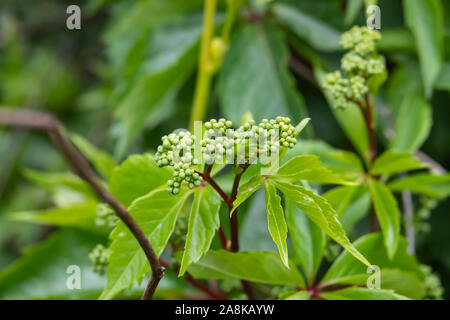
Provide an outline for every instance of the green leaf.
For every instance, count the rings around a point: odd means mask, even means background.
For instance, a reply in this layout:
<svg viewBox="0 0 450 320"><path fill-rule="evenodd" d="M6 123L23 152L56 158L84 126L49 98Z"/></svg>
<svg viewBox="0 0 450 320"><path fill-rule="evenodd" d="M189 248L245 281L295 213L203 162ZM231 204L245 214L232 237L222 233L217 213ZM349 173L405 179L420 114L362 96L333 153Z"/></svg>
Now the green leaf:
<svg viewBox="0 0 450 320"><path fill-rule="evenodd" d="M288 257L288 251L286 242L287 234L287 227L284 215L283 208L281 205L281 198L277 194L275 186L269 181L265 179L264 183L266 208L267 210L268 228L273 240L276 244L278 248L281 259L286 267L289 268Z"/></svg>
<svg viewBox="0 0 450 320"><path fill-rule="evenodd" d="M8 214L7 216L8 220L56 226L75 227L98 232L99 228L95 224L95 220L97 216L97 208L98 202L90 201L90 202L75 204L71 206L67 207L58 208L39 211L33 211L13 212Z"/></svg>
<svg viewBox="0 0 450 320"><path fill-rule="evenodd" d="M371 289L358 287L351 287L343 289L329 292L321 294L324 299L331 300L409 300L409 299L396 293L392 290L375 289Z"/></svg>
<svg viewBox="0 0 450 320"><path fill-rule="evenodd" d="M422 72L423 83L427 97L431 97L434 84L441 70L443 57L443 9L440 1L436 0L423 1L421 0L407 0L403 2L406 23L411 30L415 38Z"/></svg>
<svg viewBox="0 0 450 320"><path fill-rule="evenodd" d="M9 300L20 299L95 299L104 287L106 278L92 272L92 263L88 256L91 250L99 243L104 243L106 239L85 231L75 230L65 228L53 234L46 240L26 250L23 256L7 268L0 272L0 298ZM66 273L69 267L74 265L79 266L81 274L80 289L70 290L66 284L73 272Z"/></svg>
<svg viewBox="0 0 450 320"><path fill-rule="evenodd" d="M295 136L298 136L310 121L312 119L308 118L306 118L299 122L295 128Z"/></svg>
<svg viewBox="0 0 450 320"><path fill-rule="evenodd" d="M417 173L419 174L409 175L408 177L395 180L389 183L388 186L391 190L399 192L407 190L413 193L427 196L438 199L450 196L450 174L443 175L439 176L428 173Z"/></svg>
<svg viewBox="0 0 450 320"><path fill-rule="evenodd" d="M216 251L210 250L200 261L190 266L189 271L195 278L204 279L241 279L253 282L284 285L295 285L304 288L304 281L294 264L290 263L290 269L286 268L281 261L278 254L274 252L240 252L234 253L222 250Z"/></svg>
<svg viewBox="0 0 450 320"><path fill-rule="evenodd" d="M288 48L281 32L271 24L247 24L236 31L231 41L230 48L226 55L219 75L218 92L224 115L235 123L239 123L246 112L250 111L257 122L265 118L274 118L281 115L291 117L295 122L306 117L306 110L303 100L295 86L287 68L287 61L289 54Z"/></svg>
<svg viewBox="0 0 450 320"><path fill-rule="evenodd" d="M341 187L334 188L327 192L322 195L330 204L335 210L337 214L338 218L341 218L349 205L357 189L356 187L343 186Z"/></svg>
<svg viewBox="0 0 450 320"><path fill-rule="evenodd" d="M441 72L439 75L438 79L436 80L435 87L437 89L450 91L450 63L445 63L442 68Z"/></svg>
<svg viewBox="0 0 450 320"><path fill-rule="evenodd" d="M30 169L26 169L24 172L25 177L34 183L53 192L56 192L62 188L70 190L79 195L79 199L76 200L96 199L96 196L90 185L76 175L66 172L59 173L39 171L34 170Z"/></svg>
<svg viewBox="0 0 450 320"><path fill-rule="evenodd" d="M358 182L362 181L363 169L362 163L357 155L351 152L333 148L322 141L314 140L303 140L298 141L295 147L289 150L283 158L281 162L284 164L299 155L311 155L311 154L319 156L320 160L324 166L334 172L343 179Z"/></svg>
<svg viewBox="0 0 450 320"><path fill-rule="evenodd" d="M163 189L156 189L149 194L136 200L129 208L130 213L145 233L158 256L162 253L171 234L175 226L176 220L178 215L182 209L186 200L192 192L183 189L178 195L169 194L165 188ZM109 261L109 265L107 270L108 280L106 286L99 299L111 299L120 292L138 282L150 271L150 266L143 251L134 237L123 223L120 221L116 228L112 231L111 235L112 243L110 247L112 251Z"/></svg>
<svg viewBox="0 0 450 320"><path fill-rule="evenodd" d="M263 182L262 177L259 175L255 175L257 176L252 177L249 181L238 187L238 193L236 199L233 203L233 208L230 213L230 217L236 209L244 202L255 192L262 186Z"/></svg>
<svg viewBox="0 0 450 320"><path fill-rule="evenodd" d="M283 165L276 174L270 177L275 180L292 182L295 183L304 180L313 183L347 184L353 185L353 183L342 179L332 171L324 167L317 156L309 155L303 156L296 156Z"/></svg>
<svg viewBox="0 0 450 320"><path fill-rule="evenodd" d="M357 259L366 265L370 265L369 261L357 250L356 250L347 237L340 223L334 210L325 199L317 195L313 192L303 187L283 182L274 181L275 186L282 191L287 200L292 201L300 209L314 222L332 238L352 254Z"/></svg>
<svg viewBox="0 0 450 320"><path fill-rule="evenodd" d="M240 208L240 214L242 217L242 221L239 225L240 247L240 251L273 251L277 252L278 250L272 239L267 234L268 226L267 215L265 205L265 194L263 188L260 188L255 194L247 203Z"/></svg>
<svg viewBox="0 0 450 320"><path fill-rule="evenodd" d="M300 10L300 8L283 3L278 2L272 6L272 10L278 22L290 29L293 33L316 49L324 51L335 51L340 49L340 32L324 22L311 15Z"/></svg>
<svg viewBox="0 0 450 320"><path fill-rule="evenodd" d="M394 290L396 293L409 298L418 300L423 298L425 294L425 289L421 279L415 273L398 269L382 268L379 275L380 283L380 289ZM346 276L330 281L335 285L347 285L349 284L362 286L367 284L367 279L375 274L368 272L364 274L358 274L350 276Z"/></svg>
<svg viewBox="0 0 450 320"><path fill-rule="evenodd" d="M378 50L383 52L390 51L407 51L411 52L415 51L415 42L413 36L409 30L401 28L403 29L395 29L383 30L381 39L378 43Z"/></svg>
<svg viewBox="0 0 450 320"><path fill-rule="evenodd" d="M397 152L388 150L378 157L373 165L370 170L370 173L374 175L391 174L406 171L428 168L428 165L420 162L418 158L414 157L411 153L406 152L402 153Z"/></svg>
<svg viewBox="0 0 450 320"><path fill-rule="evenodd" d="M361 9L364 8L364 0L355 0L347 2L347 5L345 17L345 24L347 25L351 25L354 21L359 13L361 13ZM384 38L384 33L383 36Z"/></svg>
<svg viewBox="0 0 450 320"><path fill-rule="evenodd" d="M379 266L382 270L386 268L395 269L411 272L422 278L423 274L415 257L407 252L407 248L408 244L405 238L400 237L395 255L391 258L389 257L386 249L383 243L383 237L381 233L370 233L360 238L354 242L355 247L370 260L373 265ZM320 283L332 285L348 277L355 275L367 274L367 268L359 263L347 252L343 251L340 255L334 262Z"/></svg>
<svg viewBox="0 0 450 320"><path fill-rule="evenodd" d="M74 134L70 136L72 140L76 146L87 158L93 164L95 168L103 177L108 178L111 176L112 170L116 167L116 162L114 158L113 158L107 153L97 148L88 141L79 135Z"/></svg>
<svg viewBox="0 0 450 320"><path fill-rule="evenodd" d="M211 244L213 238L220 225L219 210L222 202L221 198L213 188L209 186L196 189L194 193L194 200L192 205L189 219L188 232L186 238L186 242L180 269L179 276L183 275L190 264L197 262L208 250Z"/></svg>
<svg viewBox="0 0 450 320"><path fill-rule="evenodd" d="M110 189L114 196L126 206L130 205L132 201L144 195L166 183L172 176L170 169L166 168L159 168L151 155L145 154L143 155L132 155L118 167L113 172L110 182Z"/></svg>
<svg viewBox="0 0 450 320"><path fill-rule="evenodd" d="M134 29L142 31L133 47L128 51L124 68L128 74L123 75L119 73L118 88L122 90L115 114L116 118L120 120L122 125L122 130L117 151L121 155L130 144L146 126L154 126L169 117L175 108L177 94L180 88L194 70L196 62L198 43L201 33L201 21L200 16L186 16L176 20L171 24L156 28L147 33L145 29Z"/></svg>
<svg viewBox="0 0 450 320"><path fill-rule="evenodd" d="M126 5L126 12L122 6L119 16L106 34L107 41L112 41L117 40L117 37L127 35L127 32L135 30L143 30L156 27L177 19L181 19L182 16L197 9L201 9L204 1L198 0L193 0L189 1L181 0L174 0L162 2L156 0L151 0L149 1L140 1L135 3L130 7Z"/></svg>
<svg viewBox="0 0 450 320"><path fill-rule="evenodd" d="M308 292L309 291L303 290L301 291L289 291L280 295L279 300L310 300L310 296Z"/></svg>
<svg viewBox="0 0 450 320"><path fill-rule="evenodd" d="M422 97L413 92L405 97L400 107L399 113L396 118L395 129L395 134L391 144L392 149L399 152L412 152L418 149L426 140L430 132L432 125L432 109L428 102Z"/></svg>
<svg viewBox="0 0 450 320"><path fill-rule="evenodd" d="M290 201L286 201L286 218L290 237L292 244L293 260L301 265L307 277L309 283L311 283L316 275L322 259L323 252L325 248L326 241L326 237L323 231L314 223L296 206Z"/></svg>
<svg viewBox="0 0 450 320"><path fill-rule="evenodd" d="M385 185L372 178L368 180L368 185L373 201L376 214L379 220L384 239L384 244L387 249L389 257L393 257L397 249L400 230L400 214L395 197Z"/></svg>
<svg viewBox="0 0 450 320"><path fill-rule="evenodd" d="M371 198L369 191L364 187L359 187L355 189L355 193L351 201L346 208L340 218L341 223L343 227L346 232L350 232L354 231L355 224L368 214L369 210L370 210ZM334 207L336 207L339 211L340 205L334 206L331 199L330 204ZM325 193L323 197L327 198Z"/></svg>

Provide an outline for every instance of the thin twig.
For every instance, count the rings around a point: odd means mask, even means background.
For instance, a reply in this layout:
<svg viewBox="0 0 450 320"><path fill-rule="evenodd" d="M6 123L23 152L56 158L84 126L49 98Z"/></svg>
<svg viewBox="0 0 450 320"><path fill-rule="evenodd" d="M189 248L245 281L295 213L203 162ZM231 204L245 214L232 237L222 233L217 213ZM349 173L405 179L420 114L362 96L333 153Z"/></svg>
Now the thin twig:
<svg viewBox="0 0 450 320"><path fill-rule="evenodd" d="M413 205L412 196L410 191L404 190L402 193L402 198L405 220L405 235L408 242L408 246L407 251L411 254L415 254L415 237L414 218ZM407 176L406 172L403 176Z"/></svg>
<svg viewBox="0 0 450 320"><path fill-rule="evenodd" d="M230 216L231 241L231 252L239 252L239 239L238 216L238 211L236 208L232 216ZM230 212L233 207L233 204L236 199L238 193L238 189L240 182L241 177L248 168L250 164L243 165L240 173L236 174L233 184L231 196L230 197L231 207ZM243 280L241 280L242 287L247 296L249 300L255 300L256 298L250 282Z"/></svg>
<svg viewBox="0 0 450 320"><path fill-rule="evenodd" d="M430 172L431 172L438 175L442 175L447 173L447 170L434 160L422 151L419 150L415 152L415 156L422 162L429 164L429 168Z"/></svg>
<svg viewBox="0 0 450 320"><path fill-rule="evenodd" d="M231 211L232 206L232 202L230 202L230 198L228 196L220 187L209 174L200 172L198 171L194 171L198 174L215 189L225 202L230 209Z"/></svg>
<svg viewBox="0 0 450 320"><path fill-rule="evenodd" d="M295 56L291 55L288 61L289 67L296 73L305 79L317 88L321 88L320 87L312 70L307 64L303 62Z"/></svg>
<svg viewBox="0 0 450 320"><path fill-rule="evenodd" d="M129 229L140 245L144 252L151 266L152 273L146 289L141 299L151 299L160 281L164 274L164 268L162 267L154 250L145 234L124 206L108 191L99 183L94 172L86 159L79 150L75 148L60 122L53 115L43 112L26 109L20 109L0 108L0 125L30 129L40 130L46 132L64 155L74 171L92 187L100 198L112 207L117 215Z"/></svg>

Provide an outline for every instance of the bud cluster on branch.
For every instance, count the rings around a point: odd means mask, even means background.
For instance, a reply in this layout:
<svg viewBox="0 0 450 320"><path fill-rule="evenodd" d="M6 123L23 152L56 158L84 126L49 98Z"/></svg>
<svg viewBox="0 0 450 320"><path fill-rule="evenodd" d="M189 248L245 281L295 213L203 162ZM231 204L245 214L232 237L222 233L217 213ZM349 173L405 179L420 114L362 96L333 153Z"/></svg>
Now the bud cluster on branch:
<svg viewBox="0 0 450 320"><path fill-rule="evenodd" d="M293 148L296 143L296 128L292 126L290 118L281 116L270 120L264 119L257 125L254 120L249 120L237 129L232 129L232 122L222 118L218 120L214 119L204 123L202 137L197 137L187 131L178 131L162 137L162 143L157 149L155 159L159 167L173 167L173 178L167 182L169 192L175 194L179 192L183 182L191 189L201 184L202 178L196 171L197 165L202 164L211 165L215 163L220 164L240 164L244 165L253 164L259 159L262 164L267 165L276 157L277 160L282 148ZM196 154L196 139L200 139L199 144L199 154Z"/></svg>
<svg viewBox="0 0 450 320"><path fill-rule="evenodd" d="M337 107L344 108L350 103L355 103L363 102L365 96L369 90L369 82L373 77L384 73L386 69L384 57L378 54L376 48L376 44L381 38L381 34L377 31L362 27L355 26L350 30L342 35L341 44L343 48L349 50L344 56L341 61L341 67L345 75L338 71L327 74L323 85L325 89L331 93Z"/></svg>

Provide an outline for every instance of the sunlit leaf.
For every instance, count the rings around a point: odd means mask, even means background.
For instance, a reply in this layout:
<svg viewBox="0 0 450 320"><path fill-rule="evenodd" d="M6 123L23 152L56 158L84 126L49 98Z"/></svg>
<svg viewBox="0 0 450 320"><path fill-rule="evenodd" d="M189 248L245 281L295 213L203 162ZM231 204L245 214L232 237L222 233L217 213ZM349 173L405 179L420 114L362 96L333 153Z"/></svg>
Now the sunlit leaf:
<svg viewBox="0 0 450 320"><path fill-rule="evenodd" d="M154 189L166 183L171 178L172 174L168 168L159 168L152 156L145 154L143 155L132 155L118 167L114 169L110 182L110 190L123 204L128 206L134 200L148 193Z"/></svg>
<svg viewBox="0 0 450 320"><path fill-rule="evenodd" d="M277 194L275 186L269 181L265 179L264 183L265 195L266 211L267 209L268 228L273 240L276 244L278 248L280 255L281 259L285 265L285 266L289 268L288 259L288 252L286 240L287 236L287 227L284 215L284 211L281 205L281 198Z"/></svg>
<svg viewBox="0 0 450 320"><path fill-rule="evenodd" d="M283 182L274 181L275 186L282 191L287 200L291 201L296 205L314 222L332 238L347 250L357 259L366 265L370 265L369 261L357 250L356 250L347 237L344 230L341 225L334 210L325 199L317 195L313 192L303 187Z"/></svg>
<svg viewBox="0 0 450 320"><path fill-rule="evenodd" d="M179 276L183 275L190 264L197 262L208 250L215 234L220 225L219 215L219 211L222 199L212 187L208 186L197 189L194 194L194 199L189 217L188 232L186 238L186 242L180 269Z"/></svg>
<svg viewBox="0 0 450 320"><path fill-rule="evenodd" d="M387 187L383 184L374 179L368 179L368 185L374 204L376 214L379 220L384 239L384 243L387 249L389 257L393 257L397 249L400 230L400 214L395 197L393 195Z"/></svg>
<svg viewBox="0 0 450 320"><path fill-rule="evenodd" d="M376 175L387 174L391 174L399 172L421 169L429 167L428 165L419 161L419 159L415 157L411 154L406 152L402 153L390 151L386 151L386 152L379 156L371 168L369 173Z"/></svg>

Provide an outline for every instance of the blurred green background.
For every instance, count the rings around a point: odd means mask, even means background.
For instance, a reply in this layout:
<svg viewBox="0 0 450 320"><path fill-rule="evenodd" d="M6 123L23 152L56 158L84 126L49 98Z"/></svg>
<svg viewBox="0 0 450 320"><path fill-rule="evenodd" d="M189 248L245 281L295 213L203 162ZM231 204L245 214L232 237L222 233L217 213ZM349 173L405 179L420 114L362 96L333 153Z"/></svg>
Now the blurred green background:
<svg viewBox="0 0 450 320"><path fill-rule="evenodd" d="M34 1L2 0L0 4L0 104L4 106L33 108L54 113L70 131L80 135L113 155L119 163L129 154L154 151L161 136L177 128L188 126L195 81L203 1L197 0L175 0L119 1L103 0L77 1L82 13L81 30L67 30L66 25L66 9L73 1L46 0ZM311 56L317 57L330 70L337 68L342 53L338 45L339 35L354 24L364 25L365 17L360 1L331 0L286 0L282 1L250 1L243 9L234 28L251 24L254 19L264 19L282 33L283 47L307 68L300 70L291 64L290 70L312 121L314 138L320 139L337 148L352 150L352 146L337 123L320 89L311 80ZM41 209L64 204L73 200L67 189L47 190L27 179L26 168L62 173L68 167L44 134L19 130L0 130L0 269L11 271L11 265L21 257L24 249L49 238L57 228L13 221L6 216L11 212ZM378 2L382 15L381 21L383 40L379 50L386 55L390 78L383 88L379 103L394 115L406 93L421 90L420 66L415 44L404 20L402 0L385 0ZM436 204L429 217L420 202L416 203L417 254L421 262L430 265L440 277L446 290L445 297L450 299L450 199ZM450 168L449 101L450 83L450 1L440 1L444 12L444 69L430 100L433 111L433 125L431 133L421 150L446 168ZM45 252L58 252L69 259L75 255L86 256L98 239L96 234L82 234L77 230L68 229L55 235L40 248ZM276 20L270 6L276 2L289 4L303 16L301 28L310 31L296 33ZM224 109L216 88L209 99L207 118L230 114L239 118L235 110ZM59 296L57 293L33 292L26 288L33 275L14 275L21 281L18 295L26 298ZM92 289L69 298L96 297L103 280L93 276ZM218 26L224 21L224 1L219 1ZM171 289L171 276L165 283L169 297L177 296ZM40 267L31 265L20 272L31 274ZM48 270L40 272L43 280L51 276ZM380 144L387 142L380 133ZM249 106L234 106L245 111ZM75 251L70 253L64 243ZM297 110L292 117L300 118Z"/></svg>

